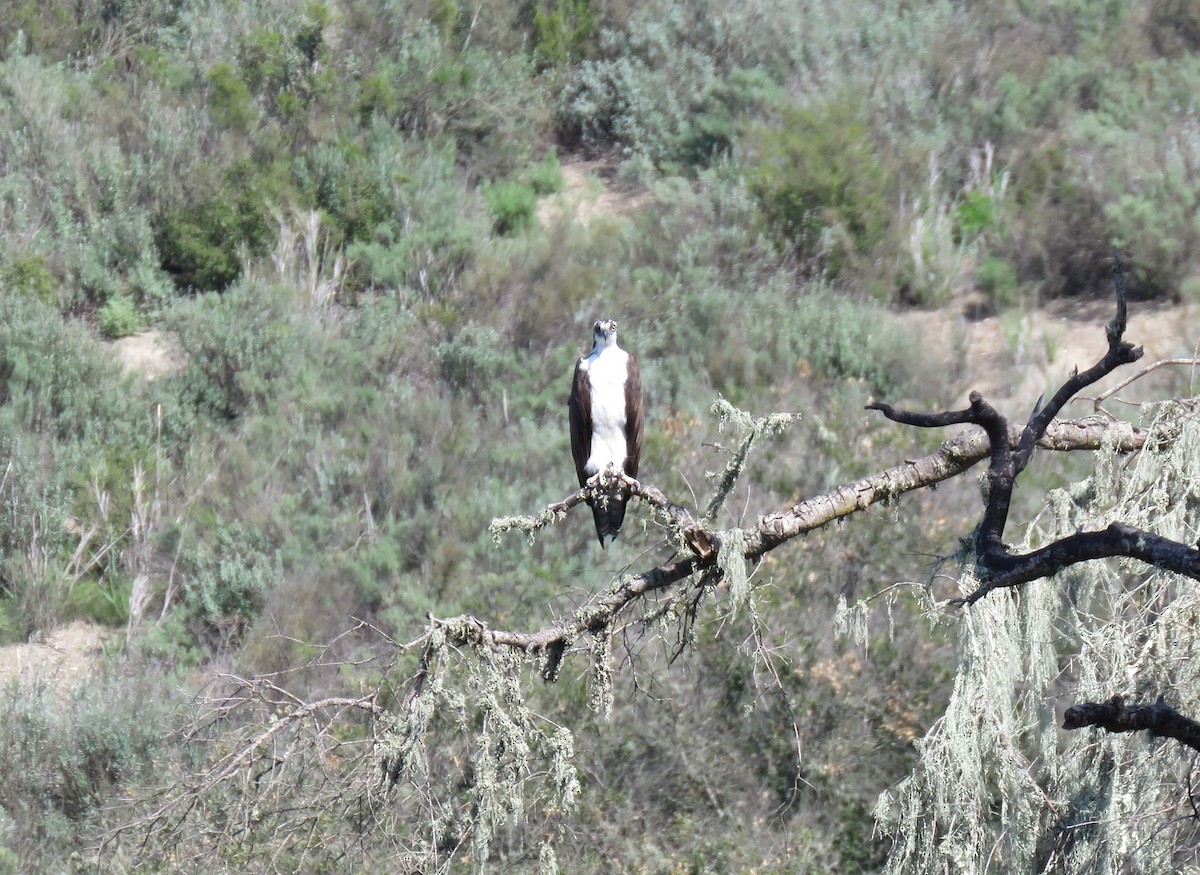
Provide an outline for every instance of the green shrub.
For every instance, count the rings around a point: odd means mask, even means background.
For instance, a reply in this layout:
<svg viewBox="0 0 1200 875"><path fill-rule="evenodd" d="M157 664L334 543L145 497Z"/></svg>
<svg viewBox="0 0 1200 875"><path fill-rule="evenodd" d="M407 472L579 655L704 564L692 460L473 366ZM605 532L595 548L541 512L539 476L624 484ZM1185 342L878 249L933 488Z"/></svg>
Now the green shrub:
<svg viewBox="0 0 1200 875"><path fill-rule="evenodd" d="M539 0L534 5L533 13L534 51L539 61L546 66L558 66L577 59L582 53L584 45L592 38L595 25L594 18L589 0Z"/></svg>
<svg viewBox="0 0 1200 875"><path fill-rule="evenodd" d="M748 119L765 107L777 105L780 97L780 89L768 72L761 68L746 69L735 66L726 78L716 80L700 104L695 115L683 133L680 146L680 159L686 165L701 167L709 165L716 159L729 154L742 128Z"/></svg>
<svg viewBox="0 0 1200 875"><path fill-rule="evenodd" d="M117 294L108 300L100 309L97 314L101 331L112 340L130 335L140 331L143 326L141 317L133 301L127 294Z"/></svg>
<svg viewBox="0 0 1200 875"><path fill-rule="evenodd" d="M211 200L194 207L178 211L168 216L159 234L157 242L162 256L162 267L174 277L176 284L185 289L208 290L223 290L241 275L241 265L237 248L242 239L239 217L234 206L223 200Z"/></svg>
<svg viewBox="0 0 1200 875"><path fill-rule="evenodd" d="M14 292L31 296L45 303L56 304L58 296L56 279L48 266L46 255L39 253L29 253L16 256L4 271L4 284Z"/></svg>
<svg viewBox="0 0 1200 875"><path fill-rule="evenodd" d="M127 579L107 580L83 579L71 586L65 595L62 609L65 616L72 618L84 618L110 626L121 626L129 621L129 601L133 586L132 581Z"/></svg>
<svg viewBox="0 0 1200 875"><path fill-rule="evenodd" d="M160 222L156 235L162 268L172 275L179 287L198 291L223 290L241 276L243 255L263 255L275 232L275 223L271 214L272 208L282 208L290 194L272 176L277 167L269 165L262 168L247 159L236 163L224 170L215 190L203 191L195 204L173 210Z"/></svg>
<svg viewBox="0 0 1200 875"><path fill-rule="evenodd" d="M8 241L25 241L11 248L13 260L38 257L29 247L35 242L53 283L30 261L18 266L18 280L43 299L52 300L71 312L90 308L121 292L148 299L163 287L155 275L157 260L152 222L156 200L163 194L153 157L129 146L138 142L144 118L121 101L124 94L107 95L97 83L103 74L88 75L69 65L49 65L37 57L21 55L0 59L0 125L6 169L0 176L0 199L6 204L0 234Z"/></svg>
<svg viewBox="0 0 1200 875"><path fill-rule="evenodd" d="M177 332L187 366L181 377L181 393L189 408L220 421L234 421L246 411L269 403L277 395L277 382L288 375L286 363L289 351L296 351L287 312L288 294L286 290L241 283L222 294L211 293L182 303L167 314L168 322Z"/></svg>
<svg viewBox="0 0 1200 875"><path fill-rule="evenodd" d="M249 87L238 75L233 65L226 62L216 63L208 72L207 77L210 93L210 110L216 123L241 133L249 133L257 119L257 113Z"/></svg>
<svg viewBox="0 0 1200 875"><path fill-rule="evenodd" d="M391 224L398 220L395 171L384 174L377 163L378 156L372 153L383 145L377 140L371 139L366 146L356 141L343 141L336 144L319 144L299 160L297 176L306 195L315 200L316 205L332 222L344 242L368 241L388 234Z"/></svg>
<svg viewBox="0 0 1200 875"><path fill-rule="evenodd" d="M381 72L375 72L363 78L360 84L357 111L361 124L368 127L377 116L386 119L394 116L398 108L398 98L396 89L388 76Z"/></svg>
<svg viewBox="0 0 1200 875"><path fill-rule="evenodd" d="M966 239L972 239L995 228L997 222L996 213L996 203L991 195L983 191L976 189L967 193L956 207L957 226L960 237Z"/></svg>
<svg viewBox="0 0 1200 875"><path fill-rule="evenodd" d="M510 347L493 327L469 323L457 332L453 338L434 347L433 357L439 368L442 380L460 391L467 391L478 401L482 401L486 394L513 364Z"/></svg>
<svg viewBox="0 0 1200 875"><path fill-rule="evenodd" d="M583 61L563 92L559 106L559 120L572 137L598 149L618 147L628 156L642 156L657 167L680 161L681 144L689 136L699 96L708 95L720 77L710 40L719 23L708 20L707 14L680 4L671 4L665 15L646 12L633 16L621 30L605 30L598 40L597 57Z"/></svg>
<svg viewBox="0 0 1200 875"><path fill-rule="evenodd" d="M99 816L104 803L112 798L113 791L147 776L160 752L168 716L166 702L169 686L151 673L134 680L105 674L102 667L86 682L66 689L43 678L27 684L4 684L0 689L0 720L5 728L0 734L0 807L13 822L13 834L4 836L6 845L21 859L20 871L66 871L87 824Z"/></svg>
<svg viewBox="0 0 1200 875"><path fill-rule="evenodd" d="M464 271L487 232L489 221L482 199L469 188L457 164L456 153L451 145L411 143L383 122L376 122L361 140L316 148L298 162L297 176L299 188L329 214L347 242L347 274L344 285L349 291L414 289L432 297L441 297Z"/></svg>
<svg viewBox="0 0 1200 875"><path fill-rule="evenodd" d="M301 14L289 20L287 29L277 29L264 25L255 26L239 36L237 51L238 64L247 86L265 100L276 116L287 123L299 122L303 113L316 101L330 95L334 85L334 68L330 63L331 51L324 34L332 18L329 6L319 0L310 0L300 8Z"/></svg>
<svg viewBox="0 0 1200 875"><path fill-rule="evenodd" d="M54 308L34 299L0 294L0 415L8 424L65 441L114 438L130 425L133 400L126 391L114 360L82 323L64 320Z"/></svg>
<svg viewBox="0 0 1200 875"><path fill-rule="evenodd" d="M523 230L532 224L537 201L537 195L532 185L514 180L503 180L483 186L482 192L493 218L493 225L496 232L502 235L512 234Z"/></svg>
<svg viewBox="0 0 1200 875"><path fill-rule="evenodd" d="M1014 305L1018 299L1018 283L1015 267L1008 260L994 256L989 256L976 268L976 281L979 288L986 294L994 309L1001 310Z"/></svg>
<svg viewBox="0 0 1200 875"><path fill-rule="evenodd" d="M542 161L531 166L529 170L524 174L524 178L533 189L536 195L545 196L559 192L563 186L563 177L556 149L551 148Z"/></svg>
<svg viewBox="0 0 1200 875"><path fill-rule="evenodd" d="M183 584L184 603L191 614L209 623L216 623L230 615L255 616L265 594L279 577L279 570L269 545L262 536L237 523L218 525L211 537L197 538L191 549L185 551L187 576Z"/></svg>
<svg viewBox="0 0 1200 875"><path fill-rule="evenodd" d="M384 103L395 107L385 119L406 135L425 140L427 145L450 142L461 165L471 167L476 178L507 178L527 163L536 137L547 128L546 93L535 84L533 66L527 53L496 54L471 39L463 49L444 39L436 27L426 23L403 34L396 49L373 73L389 81L391 89L372 87L376 95L386 97L386 101L372 101L372 110L384 109Z"/></svg>
<svg viewBox="0 0 1200 875"><path fill-rule="evenodd" d="M888 177L875 154L871 133L864 120L862 98L847 92L814 105L785 109L778 128L759 125L749 135L752 156L748 177L770 227L803 260L818 259L834 274L844 267L850 257L867 252L881 240L892 205Z"/></svg>

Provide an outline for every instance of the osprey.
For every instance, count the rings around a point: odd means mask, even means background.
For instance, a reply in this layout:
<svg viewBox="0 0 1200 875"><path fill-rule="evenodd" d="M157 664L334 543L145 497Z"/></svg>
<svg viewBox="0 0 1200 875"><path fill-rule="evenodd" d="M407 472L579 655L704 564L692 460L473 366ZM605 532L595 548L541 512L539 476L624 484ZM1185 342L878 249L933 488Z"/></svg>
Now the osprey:
<svg viewBox="0 0 1200 875"><path fill-rule="evenodd" d="M643 437L643 404L639 368L635 357L617 345L617 323L612 320L599 320L593 326L594 345L590 354L577 360L569 403L571 447L580 486L585 486L590 478L610 468L634 478L637 474ZM607 501L589 500L601 546L617 537L623 521L628 495L612 495Z"/></svg>

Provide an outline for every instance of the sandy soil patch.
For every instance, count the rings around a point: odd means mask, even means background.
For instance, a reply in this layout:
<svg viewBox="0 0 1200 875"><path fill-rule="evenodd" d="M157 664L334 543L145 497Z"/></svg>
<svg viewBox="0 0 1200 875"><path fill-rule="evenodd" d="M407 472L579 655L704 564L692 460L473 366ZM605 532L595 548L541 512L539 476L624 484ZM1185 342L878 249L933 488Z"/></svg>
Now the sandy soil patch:
<svg viewBox="0 0 1200 875"><path fill-rule="evenodd" d="M572 161L561 165L563 187L562 192L540 199L537 209L537 218L542 227L547 228L569 217L585 225L597 217L623 215L637 210L649 203L651 196L644 187L621 185L615 178L613 165L600 161Z"/></svg>
<svg viewBox="0 0 1200 875"><path fill-rule="evenodd" d="M1076 367L1081 371L1095 364L1108 348L1104 329L1114 312L1113 302L1098 299L1059 301L1036 311L1006 313L973 321L954 307L936 311L907 311L898 315L921 339L922 353L945 365L945 380L952 397L965 401L970 390L979 390L986 398L1032 405L1041 394L1055 391ZM1123 367L1083 394L1093 396L1127 379L1143 367L1163 358L1196 355L1200 332L1196 330L1200 309L1194 305L1166 306L1131 301L1126 339L1144 347L1145 355L1136 365ZM1191 378L1187 368L1163 368L1118 394L1137 401L1180 390L1180 382ZM1081 401L1068 405L1066 416L1082 416L1092 412L1092 404ZM1019 416L1018 410L1009 410L1010 415ZM1120 405L1110 408L1119 413Z"/></svg>
<svg viewBox="0 0 1200 875"><path fill-rule="evenodd" d="M32 642L0 647L0 684L16 683L24 685L40 680L47 680L63 693L71 691L90 675L93 664L102 651L104 643L115 634L111 629L85 621L76 621L49 632L36 636Z"/></svg>
<svg viewBox="0 0 1200 875"><path fill-rule="evenodd" d="M181 369L184 364L184 360L173 335L152 329L114 341L116 353L125 373L138 373L149 381Z"/></svg>

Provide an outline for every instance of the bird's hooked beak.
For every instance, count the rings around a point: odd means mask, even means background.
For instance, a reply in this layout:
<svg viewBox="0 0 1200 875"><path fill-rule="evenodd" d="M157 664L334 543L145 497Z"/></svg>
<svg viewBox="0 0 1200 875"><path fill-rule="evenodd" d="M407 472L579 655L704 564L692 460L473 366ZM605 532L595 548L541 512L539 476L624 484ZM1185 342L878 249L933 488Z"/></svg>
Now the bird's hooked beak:
<svg viewBox="0 0 1200 875"><path fill-rule="evenodd" d="M593 331L595 342L600 345L606 345L615 339L617 330L617 322L614 320L599 320L594 323Z"/></svg>

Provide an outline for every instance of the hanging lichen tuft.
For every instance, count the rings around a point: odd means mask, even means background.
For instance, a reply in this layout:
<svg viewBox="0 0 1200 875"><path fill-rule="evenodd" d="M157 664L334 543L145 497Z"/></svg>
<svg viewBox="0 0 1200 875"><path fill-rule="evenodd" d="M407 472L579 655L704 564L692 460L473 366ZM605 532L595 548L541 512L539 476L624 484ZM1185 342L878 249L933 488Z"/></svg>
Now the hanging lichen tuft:
<svg viewBox="0 0 1200 875"><path fill-rule="evenodd" d="M1105 700L1117 694L1131 701L1152 701L1160 695L1187 714L1200 715L1200 592L1193 581L1150 568L1139 561L1122 559L1080 563L1053 578L990 594L960 614L960 661L947 711L917 746L919 757L910 776L880 796L876 811L877 823L895 841L887 873L931 873L1176 871L1197 864L1198 826L1190 787L1198 783L1192 753L1174 741L1153 739L1145 733L1108 734L1096 729L1060 731L1062 712L1076 702ZM1045 510L1028 530L1021 552L1081 529L1092 531L1116 520L1192 544L1200 533L1200 420L1193 405L1173 402L1145 410L1153 434L1136 458L1120 457L1109 447L1098 452L1094 477L1048 496ZM963 593L972 592L979 584L968 572L959 582Z"/></svg>

